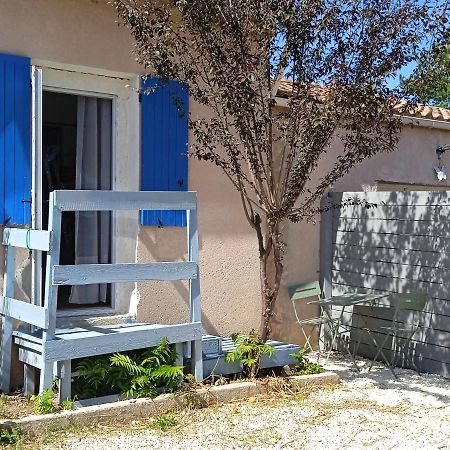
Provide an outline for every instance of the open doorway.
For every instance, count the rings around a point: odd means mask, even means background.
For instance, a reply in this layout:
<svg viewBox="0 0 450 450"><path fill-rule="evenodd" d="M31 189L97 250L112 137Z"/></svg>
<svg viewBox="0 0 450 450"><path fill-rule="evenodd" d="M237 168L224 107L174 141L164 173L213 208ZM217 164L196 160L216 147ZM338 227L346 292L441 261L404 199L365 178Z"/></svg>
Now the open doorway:
<svg viewBox="0 0 450 450"><path fill-rule="evenodd" d="M110 190L112 186L112 99L44 91L42 97L42 220L44 229L48 228L48 212L49 192L58 189ZM112 243L112 218L110 212L65 212L62 217L60 259L61 265L111 263ZM91 306L112 306L112 288L110 284L81 286L60 286L58 290L58 309L77 308ZM45 277L45 257L42 270Z"/></svg>

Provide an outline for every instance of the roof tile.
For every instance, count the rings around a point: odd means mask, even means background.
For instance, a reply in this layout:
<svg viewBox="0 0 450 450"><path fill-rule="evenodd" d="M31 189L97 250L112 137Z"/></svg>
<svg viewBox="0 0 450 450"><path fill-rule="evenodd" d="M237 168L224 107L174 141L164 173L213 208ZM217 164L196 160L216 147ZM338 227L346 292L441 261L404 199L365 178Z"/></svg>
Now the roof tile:
<svg viewBox="0 0 450 450"><path fill-rule="evenodd" d="M441 121L450 122L450 110L443 108L420 104L408 111L402 111L402 115L407 116L415 117L423 119L436 120ZM277 95L284 98L288 98L292 92L292 82L286 79L281 79ZM311 90L318 98L325 96L326 92L326 88L318 85L314 85ZM400 110L404 108L405 102L400 102L394 109Z"/></svg>

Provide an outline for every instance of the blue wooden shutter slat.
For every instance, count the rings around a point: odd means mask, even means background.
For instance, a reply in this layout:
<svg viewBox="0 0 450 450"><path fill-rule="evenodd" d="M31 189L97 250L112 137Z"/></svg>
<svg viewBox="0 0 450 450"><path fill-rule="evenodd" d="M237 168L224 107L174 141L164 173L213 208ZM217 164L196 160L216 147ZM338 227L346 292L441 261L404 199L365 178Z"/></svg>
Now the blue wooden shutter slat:
<svg viewBox="0 0 450 450"><path fill-rule="evenodd" d="M144 85L144 89L156 87L153 93L142 95L141 124L141 190L166 191L186 191L188 187L188 160L187 156L188 128L187 120L188 102L188 96L186 88L180 83L174 81L164 84L156 78L149 78ZM141 211L141 225L164 226L186 226L186 213L182 211ZM179 108L180 101L184 105L181 112ZM180 184L179 180L184 180Z"/></svg>
<svg viewBox="0 0 450 450"><path fill-rule="evenodd" d="M5 66L6 64L4 60L0 58L0 177L3 179L0 179L0 223L5 223L5 180L4 173L5 175L6 153L5 149L6 145L6 137L5 132L1 132L5 127L6 120L5 93L5 89L6 84L5 75L6 75Z"/></svg>
<svg viewBox="0 0 450 450"><path fill-rule="evenodd" d="M15 131L16 125L15 110L15 101L16 87L14 77L14 63L7 62L5 66L5 123L4 127L5 139L5 170L4 174L5 190L4 205L5 213L4 220L10 223L14 221L13 217L16 210L14 207L15 192L15 180L16 164Z"/></svg>
<svg viewBox="0 0 450 450"><path fill-rule="evenodd" d="M30 220L30 145L31 123L31 96L30 73L30 59L26 57L0 54L0 174L2 178L0 190L0 223L17 224L28 224Z"/></svg>

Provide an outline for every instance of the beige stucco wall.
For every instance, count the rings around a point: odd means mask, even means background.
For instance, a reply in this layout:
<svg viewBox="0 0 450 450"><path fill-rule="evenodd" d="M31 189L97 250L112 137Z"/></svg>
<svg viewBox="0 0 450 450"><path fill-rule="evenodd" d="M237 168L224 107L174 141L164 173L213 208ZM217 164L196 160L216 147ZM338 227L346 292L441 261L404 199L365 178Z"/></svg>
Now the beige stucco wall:
<svg viewBox="0 0 450 450"><path fill-rule="evenodd" d="M0 0L0 51L63 63L96 67L118 71L138 73L139 67L130 54L132 39L128 32L122 27L118 27L114 9L103 0Z"/></svg>
<svg viewBox="0 0 450 450"><path fill-rule="evenodd" d="M245 331L258 326L260 310L259 280L256 241L251 229L245 222L238 196L217 168L191 159L189 173L189 189L198 191L202 289L204 326L208 332L227 334L234 331ZM136 73L140 70L130 54L132 41L127 31L116 26L114 11L102 1L80 0L0 0L0 52L26 55L39 59L111 70ZM335 186L335 190L361 190L362 185L373 183L377 179L433 185L436 181L432 168L435 158L436 145L450 142L450 132L418 128L404 130L398 151L387 155L379 155L356 168ZM319 279L319 224L289 224L286 229L285 239L287 243L283 284L274 322L274 336L293 341L300 341L300 333L292 319L293 315L286 289L287 285ZM187 287L181 282L139 284L138 319L155 322L175 322L187 317ZM175 260L185 257L185 230L180 228L149 228L140 229L138 245L134 242L128 243L136 249L136 259L140 262L155 260ZM202 114L193 104L193 114Z"/></svg>

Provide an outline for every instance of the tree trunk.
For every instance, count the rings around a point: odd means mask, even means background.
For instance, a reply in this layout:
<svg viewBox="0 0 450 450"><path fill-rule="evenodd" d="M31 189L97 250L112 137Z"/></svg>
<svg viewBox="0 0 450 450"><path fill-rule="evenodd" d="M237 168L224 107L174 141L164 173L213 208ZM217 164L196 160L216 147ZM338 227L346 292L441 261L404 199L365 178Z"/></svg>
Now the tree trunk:
<svg viewBox="0 0 450 450"><path fill-rule="evenodd" d="M266 342L270 334L270 322L278 295L283 271L282 258L282 243L280 239L279 222L267 226L267 236L264 240L261 230L256 229L259 243L260 278L262 307L261 310L261 319L259 329L259 335L263 343Z"/></svg>

